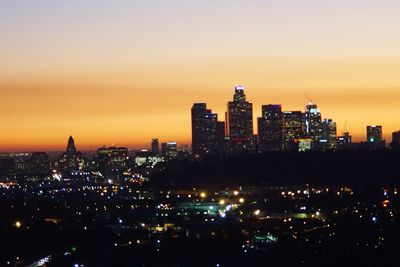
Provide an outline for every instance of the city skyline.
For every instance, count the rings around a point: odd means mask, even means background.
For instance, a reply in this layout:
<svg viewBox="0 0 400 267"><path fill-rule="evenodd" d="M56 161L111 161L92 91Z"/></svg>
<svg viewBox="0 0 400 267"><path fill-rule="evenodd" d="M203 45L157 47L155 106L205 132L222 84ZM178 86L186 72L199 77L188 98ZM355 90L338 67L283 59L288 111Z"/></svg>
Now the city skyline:
<svg viewBox="0 0 400 267"><path fill-rule="evenodd" d="M192 267L277 266L400 266L400 164L400 0L322 0L118 0L71 0L65 1L43 0L28 1L0 0L0 7L0 233L0 266L188 266Z"/></svg>
<svg viewBox="0 0 400 267"><path fill-rule="evenodd" d="M382 125L365 125L365 138L358 140L352 139L352 133L348 130L346 122L342 132L338 132L336 122L323 116L317 104L310 100L304 107L304 110L283 110L281 104L266 104L261 106L262 111L260 115L253 114L253 106L251 101L247 102L246 98L244 85L234 86L234 94L233 98L234 102L227 100L227 109L224 120L218 120L218 113L212 112L205 102L194 102L191 111L191 140L186 143L182 142L177 145L184 147L187 146L195 146L194 150L194 154L204 154L198 151L204 150L205 154L211 153L221 153L223 149L223 138L231 138L230 142L236 143L235 139L229 129L230 120L229 116L233 103L239 103L243 101L249 105L244 113L242 104L234 108L239 110L234 112L242 113L236 120L235 124L239 123L237 128L238 133L247 128L245 135L239 138L239 143L242 143L244 138L252 144L247 148L240 148L237 152L241 150L256 151L256 142L261 148L273 144L270 134L274 135L278 134L275 127L275 133L267 133L264 131L271 131L271 128L265 128L263 120L265 119L264 116L269 116L273 113L277 116L276 112L280 113L282 118L278 119L282 125L280 127L282 142L285 138L285 127L293 127L285 124L285 115L293 116L294 122L297 125L299 132L288 139L298 140L310 138L315 141L321 139L329 138L327 136L323 137L312 133L313 122L311 116L316 116L315 126L318 131L322 131L324 123L334 123L334 136L329 137L337 141L345 135L350 135L350 139L356 142L367 143L376 141L371 139L370 129L379 128L381 139L376 140L385 142L389 144L398 137L393 137L400 131L394 131L390 133L391 139L385 139L385 135L382 130ZM159 138L153 137L140 147L135 147L124 144L95 145L89 148L82 146L82 151L95 151L102 148L108 147L126 147L127 149L139 151L154 151L154 141L159 142ZM25 148L21 150L0 151L1 152L32 152L36 151L61 152L64 148L59 148L47 150L39 148L31 150ZM280 149L272 148L272 151L277 150L288 150L287 144L282 143ZM177 144L176 139L170 138L162 141L166 144L171 141ZM68 147L70 146L71 140L74 147L74 141L71 134L68 141ZM207 144L202 148L197 148L196 144ZM248 123L248 119L252 124L250 130ZM210 146L218 146L208 151ZM202 128L199 133L199 129L193 130L198 127ZM290 124L291 118L286 121ZM265 144L265 138L269 139ZM266 149L271 151L271 148ZM202 137L196 136L201 135ZM212 139L205 141L210 138ZM210 127L213 129L208 129Z"/></svg>
<svg viewBox="0 0 400 267"><path fill-rule="evenodd" d="M272 103L282 104L283 110L303 110L308 101L305 92L318 105L325 117L335 119L339 135L346 124L355 141L366 140L365 126L375 124L383 125L384 140L390 141L392 132L399 130L400 98L400 61L398 29L400 3L390 0L384 5L375 1L336 1L332 3L322 3L313 0L301 1L254 1L250 3L243 1L203 1L197 3L174 0L167 3L160 1L141 3L125 1L117 5L103 1L69 1L61 4L46 0L33 3L19 3L15 1L1 1L0 6L0 32L3 41L0 45L0 90L1 94L0 117L0 151L63 150L65 136L74 135L83 150L91 150L103 145L109 146L113 144L135 148L147 148L148 141L155 136L165 141L174 140L180 143L190 144L190 116L188 112L193 102L205 102L221 119L226 111L226 104L231 98L231 88L241 83L247 90L247 97L253 104L253 126L257 132L256 118L261 115L261 106Z"/></svg>
<svg viewBox="0 0 400 267"><path fill-rule="evenodd" d="M154 137L164 142L178 142L178 145L192 145L192 136L187 139L180 139L173 136L164 139L153 136L141 143L135 143L131 142L125 143L121 143L99 144L94 142L89 144L82 142L80 146L82 151L94 151L101 147L126 147L131 150L151 150L151 142ZM260 133L259 130L260 125L257 121L263 113L258 114L254 114L254 109L260 108L261 110L266 106L270 105L271 106L278 105L281 109L283 113L306 112L301 114L306 114L310 106L317 108L317 104L310 99L308 99L308 103L304 105L302 109L289 110L282 107L282 104L263 104L259 107L251 107L253 123L252 122L253 130L253 134L256 135ZM39 151L60 152L64 150L63 144L65 141L64 135L63 138L62 144L56 144L50 147L42 146L42 147L31 144L27 146L7 149L2 149L0 145L0 152L30 152ZM369 142L368 133L368 128L371 126L375 127L376 124L364 125L364 134L360 136L354 135L349 131L348 122L346 121L343 129L337 128L336 136L338 137L348 131L353 137L353 142ZM389 144L392 140L392 134L398 131L394 131L389 133L389 132L382 131L382 138ZM207 102L196 102L192 105L207 105ZM238 88L244 91L244 86L234 86L235 91L236 93ZM225 126L227 118L226 117L220 121ZM225 135L229 137L227 130L225 128ZM218 112L213 112L214 116L218 116ZM321 122L321 114L319 113L319 117ZM227 105L232 102L226 101ZM305 92L305 97L309 97ZM193 127L193 125L189 125L188 127ZM249 103L253 103L250 99ZM319 108L317 112L320 112Z"/></svg>

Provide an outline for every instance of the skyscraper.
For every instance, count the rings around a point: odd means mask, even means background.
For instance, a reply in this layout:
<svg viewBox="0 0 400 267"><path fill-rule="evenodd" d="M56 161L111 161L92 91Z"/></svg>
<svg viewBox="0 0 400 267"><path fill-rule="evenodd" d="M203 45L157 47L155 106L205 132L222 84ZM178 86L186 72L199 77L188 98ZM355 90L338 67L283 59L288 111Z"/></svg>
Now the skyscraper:
<svg viewBox="0 0 400 267"><path fill-rule="evenodd" d="M246 151L250 151L254 150L253 125L253 118L252 103L248 102L245 95L243 86L235 86L235 93L233 97L233 101L228 102L226 117L226 131L229 141L230 151L234 153Z"/></svg>
<svg viewBox="0 0 400 267"><path fill-rule="evenodd" d="M153 138L151 142L151 150L152 154L156 156L157 154L158 156L160 151L159 144L159 140L157 138Z"/></svg>
<svg viewBox="0 0 400 267"><path fill-rule="evenodd" d="M372 126L367 126L367 142L370 146L371 149L383 149L385 146L385 142L382 137L382 126L378 125L370 125Z"/></svg>
<svg viewBox="0 0 400 267"><path fill-rule="evenodd" d="M400 144L400 131L395 131L397 132L393 132L392 135L392 142L395 143Z"/></svg>
<svg viewBox="0 0 400 267"><path fill-rule="evenodd" d="M313 141L313 147L316 149L320 148L319 147L320 141L322 137L321 120L321 114L316 104L310 102L306 105L306 109L304 115L304 128L306 136L312 139Z"/></svg>
<svg viewBox="0 0 400 267"><path fill-rule="evenodd" d="M351 148L352 138L352 137L349 132L345 132L341 135L343 136L338 136L337 141L337 148L340 150L347 150Z"/></svg>
<svg viewBox="0 0 400 267"><path fill-rule="evenodd" d="M337 131L336 122L330 119L324 119L321 124L321 137L319 141L319 148L323 150L336 150L337 146L337 141L336 137L337 135Z"/></svg>
<svg viewBox="0 0 400 267"><path fill-rule="evenodd" d="M392 133L392 145L391 143L392 148L399 149L400 147L400 131L397 131Z"/></svg>
<svg viewBox="0 0 400 267"><path fill-rule="evenodd" d="M162 143L161 146L161 152L162 156L168 159L172 159L177 157L178 155L177 143L172 141L170 142Z"/></svg>
<svg viewBox="0 0 400 267"><path fill-rule="evenodd" d="M285 150L298 150L298 146L297 141L300 138L304 137L303 130L303 113L300 111L286 111L284 112L283 113L283 128L284 146Z"/></svg>
<svg viewBox="0 0 400 267"><path fill-rule="evenodd" d="M259 149L262 151L278 151L283 149L283 115L281 105L262 105L262 116L258 120L258 131Z"/></svg>
<svg viewBox="0 0 400 267"><path fill-rule="evenodd" d="M192 128L192 150L194 155L201 155L216 153L220 153L220 146L221 138L224 139L224 124L218 121L218 115L207 108L206 103L194 103L191 110Z"/></svg>
<svg viewBox="0 0 400 267"><path fill-rule="evenodd" d="M372 143L377 143L382 141L382 126L373 125L371 126L367 126L367 142Z"/></svg>

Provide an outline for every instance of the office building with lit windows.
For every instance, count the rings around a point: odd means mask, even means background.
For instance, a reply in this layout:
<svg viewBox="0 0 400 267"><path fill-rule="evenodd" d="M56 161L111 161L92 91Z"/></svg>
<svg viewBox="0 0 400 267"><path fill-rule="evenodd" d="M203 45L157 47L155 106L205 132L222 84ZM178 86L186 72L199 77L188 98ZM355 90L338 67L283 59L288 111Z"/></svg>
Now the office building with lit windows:
<svg viewBox="0 0 400 267"><path fill-rule="evenodd" d="M247 101L243 86L235 86L235 92L233 97L233 101L228 102L226 116L226 134L229 138L229 148L230 152L234 153L238 153L248 151L254 151L253 120L253 107L251 102Z"/></svg>
<svg viewBox="0 0 400 267"><path fill-rule="evenodd" d="M284 111L283 114L283 137L284 149L287 150L298 150L298 147L297 140L304 137L303 128L303 113L300 111Z"/></svg>
<svg viewBox="0 0 400 267"><path fill-rule="evenodd" d="M167 159L172 159L177 157L178 155L177 143L175 142L166 142L161 144L161 155Z"/></svg>
<svg viewBox="0 0 400 267"><path fill-rule="evenodd" d="M118 180L124 177L123 173L128 167L128 149L124 147L103 147L98 149L97 154L98 158L99 170L102 174L104 178L113 180L114 179Z"/></svg>
<svg viewBox="0 0 400 267"><path fill-rule="evenodd" d="M304 126L303 126L305 133L307 137L312 139L313 141L313 148L315 149L319 149L320 141L322 137L322 133L321 124L322 122L320 110L319 110L317 105L311 102L306 105L306 107L304 115Z"/></svg>
<svg viewBox="0 0 400 267"><path fill-rule="evenodd" d="M319 146L318 144L319 149L326 150L336 150L337 148L337 131L336 122L330 119L324 119L321 124L321 137L319 140Z"/></svg>

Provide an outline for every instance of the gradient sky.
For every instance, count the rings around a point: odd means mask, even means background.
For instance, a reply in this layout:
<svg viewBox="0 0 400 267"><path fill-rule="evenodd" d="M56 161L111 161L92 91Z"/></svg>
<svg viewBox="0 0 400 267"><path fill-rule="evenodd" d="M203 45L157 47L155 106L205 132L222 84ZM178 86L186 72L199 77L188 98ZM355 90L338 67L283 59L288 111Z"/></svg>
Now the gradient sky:
<svg viewBox="0 0 400 267"><path fill-rule="evenodd" d="M0 0L0 151L25 150L53 150L64 149L69 135L74 135L78 149L84 150L112 144L137 148L147 147L150 139L157 136L162 141L176 140L181 143L190 143L190 109L193 102L205 102L224 119L226 104L232 97L234 85L241 84L245 86L248 99L254 103L254 117L260 116L261 104L282 103L284 110L303 110L307 101L305 91L319 106L324 118L331 118L338 122L338 133L342 132L345 123L356 140L365 140L365 125L381 123L386 139L390 140L391 131L400 130L400 0L339 0L333 1L311 0L248 1L242 0L121 0L117 1L89 0L42 0L28 1Z"/></svg>

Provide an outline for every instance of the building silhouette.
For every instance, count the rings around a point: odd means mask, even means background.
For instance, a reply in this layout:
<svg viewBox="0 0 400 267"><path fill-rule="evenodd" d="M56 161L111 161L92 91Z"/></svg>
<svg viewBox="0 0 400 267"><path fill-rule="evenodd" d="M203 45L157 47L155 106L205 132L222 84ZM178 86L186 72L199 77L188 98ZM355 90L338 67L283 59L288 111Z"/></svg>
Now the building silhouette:
<svg viewBox="0 0 400 267"><path fill-rule="evenodd" d="M320 149L320 141L322 137L322 133L321 124L322 122L320 110L319 110L317 105L311 102L309 102L306 106L305 112L304 115L304 130L307 137L312 139L313 149Z"/></svg>
<svg viewBox="0 0 400 267"><path fill-rule="evenodd" d="M392 133L392 141L391 145L393 149L400 149L400 131L397 131Z"/></svg>
<svg viewBox="0 0 400 267"><path fill-rule="evenodd" d="M324 150L336 150L337 148L337 129L336 122L335 122L331 119L324 119L321 124L321 139L320 137L318 148Z"/></svg>
<svg viewBox="0 0 400 267"><path fill-rule="evenodd" d="M392 142L398 144L400 144L400 131L395 131L397 132L393 132L392 135Z"/></svg>
<svg viewBox="0 0 400 267"><path fill-rule="evenodd" d="M303 113L300 111L284 111L283 114L283 131L284 149L292 151L296 150L297 152L298 148L298 142L297 144L298 139L302 138L304 137L303 128Z"/></svg>
<svg viewBox="0 0 400 267"><path fill-rule="evenodd" d="M160 154L160 150L159 141L157 138L153 138L151 141L151 151L154 156L155 154L155 156Z"/></svg>
<svg viewBox="0 0 400 267"><path fill-rule="evenodd" d="M50 166L50 162L49 155L45 152L34 152L28 160L27 166L27 170L28 178L31 180L39 180L44 179L49 177L51 173Z"/></svg>
<svg viewBox="0 0 400 267"><path fill-rule="evenodd" d="M283 149L283 114L281 105L262 105L262 116L258 120L258 147L260 151L279 151Z"/></svg>
<svg viewBox="0 0 400 267"><path fill-rule="evenodd" d="M177 143L172 141L170 142L166 142L161 144L161 152L162 156L166 158L167 159L173 159L177 157L178 155Z"/></svg>
<svg viewBox="0 0 400 267"><path fill-rule="evenodd" d="M224 137L225 137L224 128L224 123L218 121L218 115L207 108L206 103L194 103L191 110L192 130L192 151L194 155L202 156L206 154L210 154L221 153L223 149Z"/></svg>
<svg viewBox="0 0 400 267"><path fill-rule="evenodd" d="M383 141L382 140L382 126L373 125L371 126L367 126L367 142L371 143L375 143Z"/></svg>
<svg viewBox="0 0 400 267"><path fill-rule="evenodd" d="M124 177L123 173L128 167L128 149L124 147L102 147L104 148L99 148L97 152L98 156L99 171L100 171L104 178L114 180L120 180Z"/></svg>
<svg viewBox="0 0 400 267"><path fill-rule="evenodd" d="M229 138L229 148L230 152L237 153L248 151L254 151L253 120L253 116L252 103L248 102L245 95L243 86L235 86L235 92L233 97L233 101L228 102L226 116L226 133Z"/></svg>
<svg viewBox="0 0 400 267"><path fill-rule="evenodd" d="M352 141L352 137L349 132L345 132L340 136L338 136L337 141L337 149L340 150L349 150L351 147Z"/></svg>
<svg viewBox="0 0 400 267"><path fill-rule="evenodd" d="M68 140L68 142L66 150L58 162L59 168L63 175L66 176L70 176L74 173L78 172L84 168L84 161L81 152L77 151L74 140L72 136L70 136Z"/></svg>
<svg viewBox="0 0 400 267"><path fill-rule="evenodd" d="M370 125L372 126L367 126L367 142L369 145L370 149L374 150L377 149L384 149L385 147L385 142L383 139L382 130L382 126L378 125Z"/></svg>

